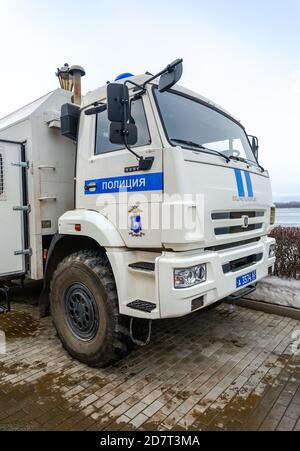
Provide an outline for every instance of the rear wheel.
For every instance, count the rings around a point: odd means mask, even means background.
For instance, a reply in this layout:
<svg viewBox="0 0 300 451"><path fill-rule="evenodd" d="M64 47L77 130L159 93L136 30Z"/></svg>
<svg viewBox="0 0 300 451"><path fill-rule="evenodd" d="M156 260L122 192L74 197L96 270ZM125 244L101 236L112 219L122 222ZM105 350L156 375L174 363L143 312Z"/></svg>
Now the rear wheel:
<svg viewBox="0 0 300 451"><path fill-rule="evenodd" d="M110 266L107 257L95 251L81 251L69 256L61 262L54 274L51 286L51 311L57 332L66 350L74 357L80 361L92 366L104 367L118 361L129 353L132 347L132 343L129 336L129 319L119 314L117 292L114 277Z"/></svg>

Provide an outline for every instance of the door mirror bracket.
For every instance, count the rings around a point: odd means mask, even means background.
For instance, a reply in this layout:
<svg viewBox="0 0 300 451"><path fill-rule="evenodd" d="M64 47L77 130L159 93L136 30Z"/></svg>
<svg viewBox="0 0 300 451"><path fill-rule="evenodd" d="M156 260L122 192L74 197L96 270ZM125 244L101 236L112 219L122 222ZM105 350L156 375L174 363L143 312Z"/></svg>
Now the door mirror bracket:
<svg viewBox="0 0 300 451"><path fill-rule="evenodd" d="M133 119L131 116L131 104L129 96L129 90L126 84L114 83L110 83L107 87L107 102L108 118L110 122L109 138L111 143L118 144L124 144L127 149L136 157L139 163L138 166L131 167L125 169L126 172L143 171L150 170L154 161L154 157L143 157L134 152L131 147L137 143L138 139L138 131Z"/></svg>
<svg viewBox="0 0 300 451"><path fill-rule="evenodd" d="M156 75L150 77L143 85L139 85L129 79L123 83L109 83L107 86L107 103L108 119L111 123L109 133L110 142L114 144L122 144L137 158L139 165L135 167L126 168L127 172L134 171L145 171L151 169L154 161L154 157L142 157L132 150L131 146L135 145L138 141L138 131L134 121L131 115L131 103L129 95L129 90L127 84L131 84L135 86L135 90L140 91L135 94L134 99L138 98L144 94L146 90L146 85L160 76L159 84L158 88L160 92L164 92L169 89L177 83L181 77L183 72L182 59L177 59L170 64ZM92 109L85 114L95 114L95 109Z"/></svg>

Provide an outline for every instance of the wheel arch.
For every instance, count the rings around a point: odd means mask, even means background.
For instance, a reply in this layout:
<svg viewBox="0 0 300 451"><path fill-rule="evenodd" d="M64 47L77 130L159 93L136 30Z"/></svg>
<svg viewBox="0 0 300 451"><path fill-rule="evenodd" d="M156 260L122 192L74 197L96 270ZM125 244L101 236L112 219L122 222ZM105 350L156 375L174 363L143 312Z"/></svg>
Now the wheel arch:
<svg viewBox="0 0 300 451"><path fill-rule="evenodd" d="M79 209L77 210L69 211L59 218L59 233L63 235L73 235L77 237L84 236L92 238L103 247L125 247L124 241L120 233L113 223L107 219L104 215L99 212L92 210ZM75 230L75 227L79 225L81 230Z"/></svg>
<svg viewBox="0 0 300 451"><path fill-rule="evenodd" d="M50 301L49 297L50 287L50 283L54 272L60 262L65 258L73 253L86 249L97 250L106 254L106 248L113 247L125 247L125 244L119 232L113 224L99 212L90 210L79 209L66 212L59 220L59 232L54 236L49 249L48 256L44 273L44 281L43 290L40 297L40 310L41 316L45 316L49 314ZM80 225L80 231L75 230L75 225Z"/></svg>
<svg viewBox="0 0 300 451"><path fill-rule="evenodd" d="M106 249L91 237L85 236L62 235L58 233L53 238L48 252L48 256L44 272L43 289L39 300L41 316L46 316L49 314L50 300L49 295L51 282L53 274L60 262L73 253L86 249L97 250L104 254L106 253Z"/></svg>

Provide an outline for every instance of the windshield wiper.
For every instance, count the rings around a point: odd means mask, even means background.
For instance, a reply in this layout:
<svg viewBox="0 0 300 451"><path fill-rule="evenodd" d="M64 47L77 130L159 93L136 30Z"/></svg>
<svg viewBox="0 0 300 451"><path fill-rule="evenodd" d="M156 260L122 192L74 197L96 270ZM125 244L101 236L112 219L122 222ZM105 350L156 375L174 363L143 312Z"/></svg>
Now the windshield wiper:
<svg viewBox="0 0 300 451"><path fill-rule="evenodd" d="M208 152L205 153L212 153L220 156L224 158L227 162L228 163L230 162L230 158L218 151L211 149L208 148L198 143L192 141L181 139L171 138L170 141L177 142L177 143L186 145L197 148Z"/></svg>
<svg viewBox="0 0 300 451"><path fill-rule="evenodd" d="M232 155L228 157L230 158L228 159L233 160L240 161L246 163L246 164L253 163L255 163L250 160L248 160L242 157ZM256 160L256 163L263 173L264 171L265 173L265 170Z"/></svg>

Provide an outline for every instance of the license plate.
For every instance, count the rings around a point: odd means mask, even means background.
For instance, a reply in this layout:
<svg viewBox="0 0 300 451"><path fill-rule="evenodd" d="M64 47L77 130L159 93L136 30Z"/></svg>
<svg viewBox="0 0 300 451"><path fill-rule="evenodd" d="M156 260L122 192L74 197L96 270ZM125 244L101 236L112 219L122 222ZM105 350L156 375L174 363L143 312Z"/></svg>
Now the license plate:
<svg viewBox="0 0 300 451"><path fill-rule="evenodd" d="M239 277L236 280L236 288L240 288L250 283L255 281L257 279L257 275L256 271L253 271L249 273Z"/></svg>

